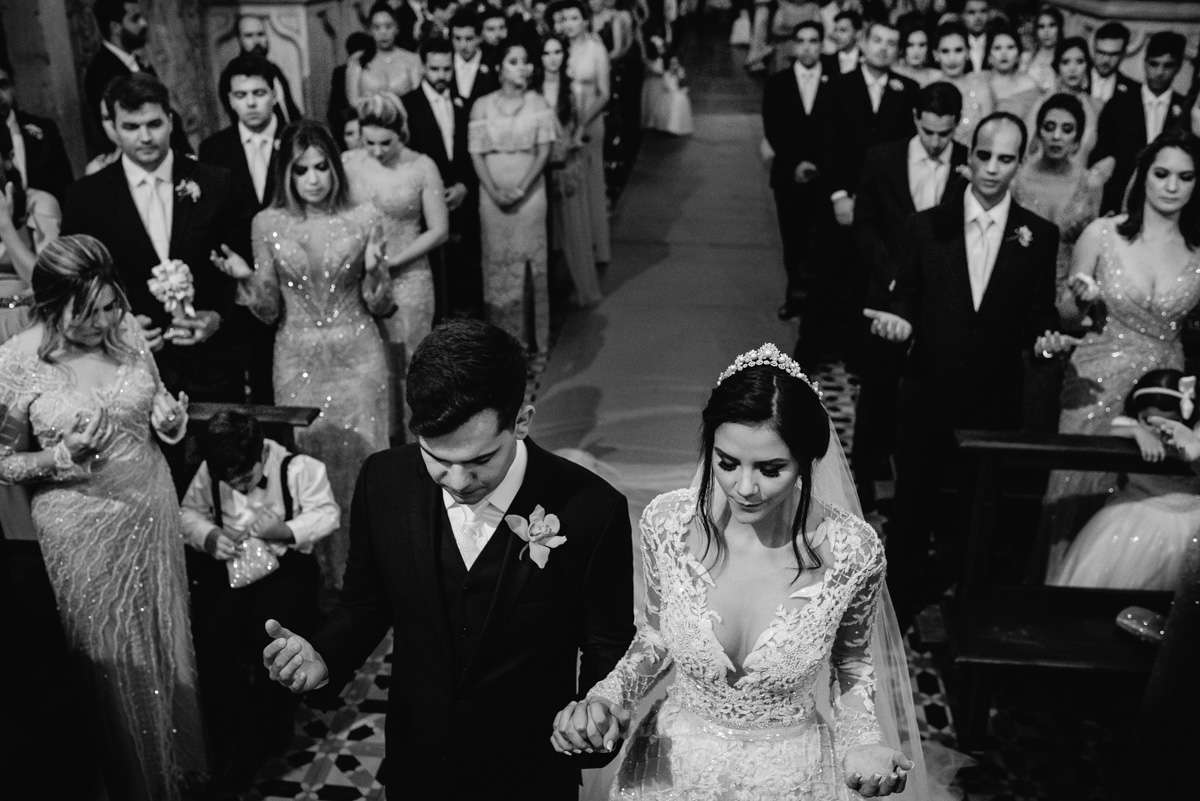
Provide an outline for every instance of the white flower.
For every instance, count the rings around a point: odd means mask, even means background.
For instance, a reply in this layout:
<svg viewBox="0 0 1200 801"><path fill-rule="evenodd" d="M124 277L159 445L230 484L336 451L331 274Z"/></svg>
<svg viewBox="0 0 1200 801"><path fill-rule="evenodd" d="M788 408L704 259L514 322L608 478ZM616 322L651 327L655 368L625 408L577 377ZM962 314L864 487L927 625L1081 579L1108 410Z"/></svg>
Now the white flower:
<svg viewBox="0 0 1200 801"><path fill-rule="evenodd" d="M903 91L904 87L903 83L897 79L891 79L888 85L891 90L899 92Z"/></svg>
<svg viewBox="0 0 1200 801"><path fill-rule="evenodd" d="M194 180L188 179L183 179L175 187L175 195L180 198L187 197L193 202L198 202L201 196L201 190L198 184Z"/></svg>
<svg viewBox="0 0 1200 801"><path fill-rule="evenodd" d="M195 317L195 311L193 305L195 290L192 274L187 264L181 260L176 259L163 262L152 268L152 276L146 283L153 297L164 305L165 310L175 317Z"/></svg>
<svg viewBox="0 0 1200 801"><path fill-rule="evenodd" d="M35 124L31 123L27 123L22 126L25 133L34 139L41 140L44 136L44 132L42 128Z"/></svg>
<svg viewBox="0 0 1200 801"><path fill-rule="evenodd" d="M1017 240L1020 245L1027 248L1032 243L1033 235L1030 229L1027 226L1023 225L1016 230L1016 233Z"/></svg>
<svg viewBox="0 0 1200 801"><path fill-rule="evenodd" d="M1171 113L1173 116L1177 116L1181 115L1182 111L1181 107L1177 104L1171 106Z"/></svg>
<svg viewBox="0 0 1200 801"><path fill-rule="evenodd" d="M559 535L560 522L556 515L546 514L542 505L537 505L527 520L518 515L506 515L504 520L515 534L527 543L517 558L523 557L528 552L530 560L540 568L544 568L548 560L551 550L566 542L566 537Z"/></svg>

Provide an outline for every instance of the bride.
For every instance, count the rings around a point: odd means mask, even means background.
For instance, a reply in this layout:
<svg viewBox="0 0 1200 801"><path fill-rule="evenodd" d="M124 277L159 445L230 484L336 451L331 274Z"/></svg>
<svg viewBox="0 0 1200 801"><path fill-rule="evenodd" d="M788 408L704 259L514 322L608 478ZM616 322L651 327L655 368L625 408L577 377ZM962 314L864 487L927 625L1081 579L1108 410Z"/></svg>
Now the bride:
<svg viewBox="0 0 1200 801"><path fill-rule="evenodd" d="M885 559L877 534L862 520L845 458L816 387L790 358L770 344L740 356L721 376L703 411L703 462L693 486L654 499L641 516L641 547L647 591L636 638L611 673L556 716L551 742L562 754L611 750L619 737L626 736L633 711L672 666L676 674L664 700L654 705L632 735L609 797L690 801L729 799L831 801L898 794L925 799L926 790L902 647L884 588Z"/></svg>

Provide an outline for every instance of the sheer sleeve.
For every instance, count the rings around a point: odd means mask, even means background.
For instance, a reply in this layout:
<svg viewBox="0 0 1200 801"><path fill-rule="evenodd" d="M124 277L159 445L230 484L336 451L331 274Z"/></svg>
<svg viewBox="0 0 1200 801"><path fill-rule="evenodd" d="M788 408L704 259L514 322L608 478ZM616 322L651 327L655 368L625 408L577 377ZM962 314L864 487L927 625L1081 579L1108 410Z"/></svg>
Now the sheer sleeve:
<svg viewBox="0 0 1200 801"><path fill-rule="evenodd" d="M637 614L637 632L625 654L607 676L588 691L586 696L603 698L631 712L671 666L672 661L659 630L659 623L662 599L660 560L663 556L662 541L662 513L657 503L652 503L644 512L640 521L642 562L645 588L644 604Z"/></svg>
<svg viewBox="0 0 1200 801"><path fill-rule="evenodd" d="M19 350L16 342L10 340L6 346L0 347L0 484L23 484L44 481L62 481L80 478L87 474L86 470L75 465L65 469L47 463L32 432L29 414L30 406L39 394L38 388L36 363L30 363L36 358ZM53 448L61 438L59 434L46 448Z"/></svg>
<svg viewBox="0 0 1200 801"><path fill-rule="evenodd" d="M878 539L861 536L858 546L858 559L862 564L851 598L837 631L831 652L831 663L835 685L833 696L835 743L842 753L857 746L882 742L882 733L875 711L875 675L871 645L878 598L884 579L884 556ZM859 536L851 531L842 531L841 536Z"/></svg>
<svg viewBox="0 0 1200 801"><path fill-rule="evenodd" d="M276 226L272 226L269 213L259 213L253 220L251 236L254 272L250 277L239 283L237 303L246 307L261 321L268 324L276 322L281 312L282 302L274 254L280 234Z"/></svg>
<svg viewBox="0 0 1200 801"><path fill-rule="evenodd" d="M146 341L140 325L133 315L126 315L122 323L122 334L125 341L135 351L137 360L152 377L156 388L156 393L166 391L159 372L155 358ZM182 420L172 434L155 427L151 421L151 427L159 439L167 445L176 445L186 436L189 419L187 409L184 407Z"/></svg>

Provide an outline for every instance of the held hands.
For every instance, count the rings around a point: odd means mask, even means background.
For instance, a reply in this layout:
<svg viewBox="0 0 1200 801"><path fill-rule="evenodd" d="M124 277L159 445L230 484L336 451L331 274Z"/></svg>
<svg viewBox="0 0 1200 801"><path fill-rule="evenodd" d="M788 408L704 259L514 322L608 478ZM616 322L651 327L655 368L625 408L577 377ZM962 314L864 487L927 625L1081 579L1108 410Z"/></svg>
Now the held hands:
<svg viewBox="0 0 1200 801"><path fill-rule="evenodd" d="M227 245L221 244L219 253L215 250L210 252L210 260L220 271L237 280L245 280L252 276L254 271L240 255L232 251Z"/></svg>
<svg viewBox="0 0 1200 801"><path fill-rule="evenodd" d="M271 679L297 694L318 689L329 682L328 669L324 661L308 641L287 629L274 619L268 619L265 625L266 634L273 639L263 650L263 663Z"/></svg>
<svg viewBox="0 0 1200 801"><path fill-rule="evenodd" d="M626 732L630 721L629 713L601 698L592 698L582 701L572 701L556 715L550 740L556 751L563 754L591 753L595 751L611 752L619 738Z"/></svg>
<svg viewBox="0 0 1200 801"><path fill-rule="evenodd" d="M843 196L833 202L833 208L836 220L839 225L848 227L853 224L855 204L854 198L847 196Z"/></svg>
<svg viewBox="0 0 1200 801"><path fill-rule="evenodd" d="M843 762L847 786L864 798L880 797L902 792L906 785L908 771L913 768L914 763L901 752L882 744L873 744L855 747L846 753Z"/></svg>
<svg viewBox="0 0 1200 801"><path fill-rule="evenodd" d="M112 430L105 408L101 407L93 416L81 411L77 413L73 427L63 437L62 442L70 454L71 458L77 465L92 459L99 458L99 454L111 436Z"/></svg>
<svg viewBox="0 0 1200 801"><path fill-rule="evenodd" d="M150 420L152 425L159 433L168 438L172 438L182 433L187 421L186 412L188 404L187 394L181 391L177 400L168 392L164 389L160 389L154 396Z"/></svg>
<svg viewBox="0 0 1200 801"><path fill-rule="evenodd" d="M911 337L913 329L912 324L900 316L890 313L867 308L863 310L863 316L871 320L871 333L888 341L900 343L906 341Z"/></svg>
<svg viewBox="0 0 1200 801"><path fill-rule="evenodd" d="M1078 303L1087 304L1096 301L1100 296L1099 286L1093 278L1083 273L1075 273L1068 278L1067 286Z"/></svg>
<svg viewBox="0 0 1200 801"><path fill-rule="evenodd" d="M163 347L164 343L163 333L161 328L155 327L150 317L146 315L138 314L135 318L142 330L142 333L151 352L158 352Z"/></svg>
<svg viewBox="0 0 1200 801"><path fill-rule="evenodd" d="M174 328L185 329L190 332L182 336L176 336L169 338L172 343L179 346L192 346L202 343L211 337L220 328L221 318L218 312L205 310L197 310L194 317L183 317L173 320L172 324Z"/></svg>
<svg viewBox="0 0 1200 801"><path fill-rule="evenodd" d="M372 230L369 236L364 256L365 262L365 268L368 274L380 274L387 275L390 267L387 256L387 239L382 225L376 225Z"/></svg>
<svg viewBox="0 0 1200 801"><path fill-rule="evenodd" d="M1200 460L1200 437L1184 423L1159 416L1152 416L1147 419L1148 424L1156 427L1159 431L1163 441L1166 445L1176 450L1184 461L1193 462Z"/></svg>
<svg viewBox="0 0 1200 801"><path fill-rule="evenodd" d="M1043 335L1039 336L1035 342L1033 348L1034 352L1045 359L1050 359L1057 355L1069 352L1072 348L1083 343L1082 339L1057 332L1046 330Z"/></svg>

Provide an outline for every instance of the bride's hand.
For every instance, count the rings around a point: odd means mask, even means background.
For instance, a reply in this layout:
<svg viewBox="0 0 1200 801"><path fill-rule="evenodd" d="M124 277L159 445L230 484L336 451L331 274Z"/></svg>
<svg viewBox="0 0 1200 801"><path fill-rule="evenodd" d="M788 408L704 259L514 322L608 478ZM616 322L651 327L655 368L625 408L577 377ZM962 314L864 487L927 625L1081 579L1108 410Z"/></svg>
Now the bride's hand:
<svg viewBox="0 0 1200 801"><path fill-rule="evenodd" d="M590 753L594 751L608 752L613 750L617 741L627 729L629 721L629 713L601 698L593 698L583 701L572 701L557 714L553 726L551 742L556 751L567 754Z"/></svg>
<svg viewBox="0 0 1200 801"><path fill-rule="evenodd" d="M846 785L852 790L866 798L881 797L901 792L905 789L908 771L915 765L901 752L882 744L873 744L860 746L850 749L846 754L843 761Z"/></svg>

